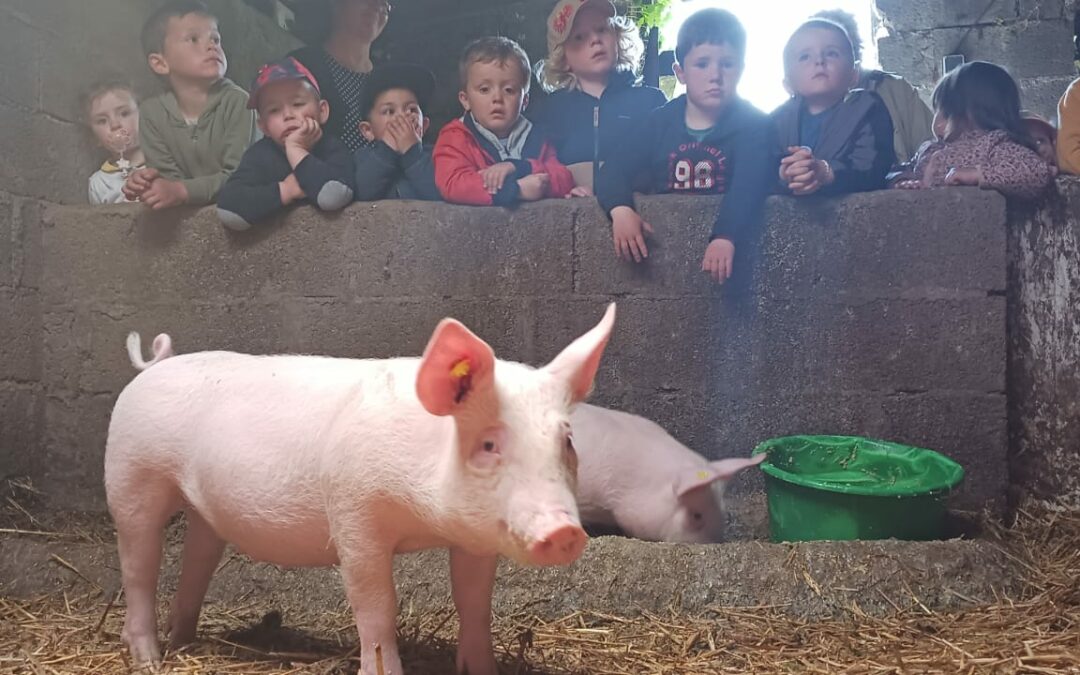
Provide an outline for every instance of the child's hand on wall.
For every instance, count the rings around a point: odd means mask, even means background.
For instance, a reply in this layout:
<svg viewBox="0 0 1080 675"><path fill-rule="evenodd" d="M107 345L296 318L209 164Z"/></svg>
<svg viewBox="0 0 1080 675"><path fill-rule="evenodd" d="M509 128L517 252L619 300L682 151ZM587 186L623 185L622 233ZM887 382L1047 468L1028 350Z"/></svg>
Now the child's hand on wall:
<svg viewBox="0 0 1080 675"><path fill-rule="evenodd" d="M142 195L140 201L155 210L167 209L185 204L189 197L186 186L181 182L158 177Z"/></svg>
<svg viewBox="0 0 1080 675"><path fill-rule="evenodd" d="M712 240L706 249L701 266L702 271L707 272L717 283L723 283L730 278L733 268L734 244L729 240L723 237Z"/></svg>
<svg viewBox="0 0 1080 675"><path fill-rule="evenodd" d="M644 232L652 234L654 231L651 225L640 217L635 210L627 206L618 206L611 210L613 239L616 255L626 261L634 260L636 263L648 257L648 251L645 243Z"/></svg>
<svg viewBox="0 0 1080 675"><path fill-rule="evenodd" d="M404 154L415 145L421 142L421 134L414 119L403 114L398 114L388 122L386 130L388 138L383 141L399 154Z"/></svg>
<svg viewBox="0 0 1080 675"><path fill-rule="evenodd" d="M127 179L122 189L122 191L128 201L135 201L141 198L144 193L151 185L153 181L159 178L160 174L156 169L145 167L133 172Z"/></svg>
<svg viewBox="0 0 1080 675"><path fill-rule="evenodd" d="M790 184L795 175L805 173L813 159L812 150L805 146L789 146L787 149L788 154L780 160L779 174L780 180L786 184Z"/></svg>
<svg viewBox="0 0 1080 675"><path fill-rule="evenodd" d="M494 194L501 190L506 178L513 174L517 170L512 162L499 162L478 172L483 180L484 186L489 194Z"/></svg>
<svg viewBox="0 0 1080 675"><path fill-rule="evenodd" d="M831 168L827 162L814 158L811 150L804 146L792 146L788 148L790 154L781 160L780 173L781 178L795 195L808 195L831 183L835 179Z"/></svg>
<svg viewBox="0 0 1080 675"><path fill-rule="evenodd" d="M547 194L550 182L549 175L545 173L536 173L517 180L522 201L536 201L544 198Z"/></svg>
<svg viewBox="0 0 1080 675"><path fill-rule="evenodd" d="M983 180L983 175L980 167L951 167L946 174L944 181L946 185L953 186L978 186L982 184Z"/></svg>
<svg viewBox="0 0 1080 675"><path fill-rule="evenodd" d="M290 173L284 180L279 183L279 191L282 204L287 205L295 201L305 199L306 195L299 184L295 174Z"/></svg>

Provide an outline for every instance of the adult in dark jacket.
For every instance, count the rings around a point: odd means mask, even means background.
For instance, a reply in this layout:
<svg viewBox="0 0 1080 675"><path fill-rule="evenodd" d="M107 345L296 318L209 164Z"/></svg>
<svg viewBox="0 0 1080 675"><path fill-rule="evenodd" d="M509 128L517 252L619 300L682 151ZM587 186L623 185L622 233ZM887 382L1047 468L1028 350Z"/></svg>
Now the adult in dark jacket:
<svg viewBox="0 0 1080 675"><path fill-rule="evenodd" d="M611 0L563 0L555 6L548 19L548 54L543 71L544 88L552 93L529 108L525 116L544 130L561 162L570 168L577 184L591 188L594 184L600 164L611 157L618 146L633 135L648 113L666 103L666 98L660 90L638 85L634 71L644 49L636 26L625 17L619 17Z"/></svg>
<svg viewBox="0 0 1080 675"><path fill-rule="evenodd" d="M369 143L360 132L359 124L363 117L360 101L364 83L373 66L370 55L371 45L387 25L391 7L389 0L326 0L301 10L307 17L323 17L331 21L324 30L315 29L311 31L327 37L319 42L296 50L290 54L310 70L321 85L324 99L330 104L330 118L323 131L341 139L348 149L353 151Z"/></svg>

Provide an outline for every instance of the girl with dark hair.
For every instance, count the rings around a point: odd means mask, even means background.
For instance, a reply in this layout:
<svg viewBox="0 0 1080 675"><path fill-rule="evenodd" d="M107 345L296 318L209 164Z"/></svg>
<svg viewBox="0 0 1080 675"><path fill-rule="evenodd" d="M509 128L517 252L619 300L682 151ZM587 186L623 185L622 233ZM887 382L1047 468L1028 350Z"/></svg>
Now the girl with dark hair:
<svg viewBox="0 0 1080 675"><path fill-rule="evenodd" d="M1019 90L1011 76L1001 67L990 63L977 61L962 65L943 77L935 89L932 100L935 111L934 128L939 136L938 140L925 143L916 156L912 174L902 176L896 187L909 189L961 185L977 186L997 190L1008 197L1031 199L1039 197L1051 182L1052 176L1048 165L1037 153L1035 144L1021 115Z"/></svg>
<svg viewBox="0 0 1080 675"><path fill-rule="evenodd" d="M309 24L310 44L289 54L310 70L318 82L324 99L329 103L330 117L323 130L339 138L352 151L369 144L358 128L366 111L361 110L361 92L364 83L372 70L371 47L388 23L391 6L389 0L324 0L304 9L304 23Z"/></svg>

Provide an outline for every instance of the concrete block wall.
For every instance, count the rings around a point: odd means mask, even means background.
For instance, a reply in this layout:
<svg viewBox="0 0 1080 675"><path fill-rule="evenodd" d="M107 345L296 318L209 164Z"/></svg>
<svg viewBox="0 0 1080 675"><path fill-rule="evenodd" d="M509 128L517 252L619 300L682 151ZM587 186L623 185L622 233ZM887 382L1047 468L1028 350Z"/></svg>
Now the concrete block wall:
<svg viewBox="0 0 1080 675"><path fill-rule="evenodd" d="M987 60L1006 67L1018 82L1025 107L1053 120L1056 116L1056 105L1068 85L1076 76L1073 55L1073 14L1076 8L1075 0L875 0L890 34L878 40L879 59L885 69L904 75L927 98L942 74L942 58L949 54L963 54L967 60Z"/></svg>
<svg viewBox="0 0 1080 675"><path fill-rule="evenodd" d="M540 365L598 319L606 302L618 301L618 324L598 380L595 401L650 416L694 449L713 457L744 455L766 437L797 432L868 434L941 449L967 465L969 474L957 503L968 507L1001 506L1006 489L1005 308L1005 202L1000 196L971 188L923 193L881 192L833 200L772 199L754 283L737 292L715 288L697 269L717 199L645 197L639 206L657 230L648 263L636 267L614 260L606 221L593 200L550 200L511 211L413 202L359 203L332 217L302 207L267 228L241 236L225 232L210 209L150 216L137 206L49 208L43 223L44 274L42 280L44 450L32 460L31 474L60 506L101 508L102 456L109 412L118 392L134 375L123 348L126 332L171 333L178 350L231 349L252 352L306 352L348 357L417 355L441 316L456 316L491 343L499 356ZM761 487L744 481L737 497Z"/></svg>
<svg viewBox="0 0 1080 675"><path fill-rule="evenodd" d="M1053 507L1080 509L1080 178L1070 177L1058 180L1059 196L1038 208L1013 207L1009 232L1010 261L1009 280L1009 315L1010 469L1018 497L1031 499Z"/></svg>

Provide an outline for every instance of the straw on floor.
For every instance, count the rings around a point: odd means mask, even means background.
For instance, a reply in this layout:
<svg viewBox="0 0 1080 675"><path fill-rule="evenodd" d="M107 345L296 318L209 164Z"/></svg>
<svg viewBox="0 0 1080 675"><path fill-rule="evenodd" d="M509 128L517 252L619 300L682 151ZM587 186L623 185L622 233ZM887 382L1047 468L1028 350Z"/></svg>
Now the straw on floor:
<svg viewBox="0 0 1080 675"><path fill-rule="evenodd" d="M997 597L993 603L956 613L937 613L917 602L885 618L868 617L854 603L843 620L806 622L786 616L776 607L722 607L703 617L661 616L618 617L582 612L549 623L526 615L497 617L495 629L496 652L503 673L545 675L580 673L602 674L825 673L1080 673L1080 514L1022 512L1014 528L992 528L990 533L1025 572L1026 592L1016 597ZM255 600L241 606L208 605L204 610L197 644L166 655L168 673L354 673L359 665L355 631L349 614L310 613L301 604L262 615ZM66 592L30 600L0 599L0 673L109 674L129 672L130 665L119 641L124 603L110 592L79 582ZM432 615L401 615L399 639L407 672L434 675L453 672L456 618L450 609Z"/></svg>

